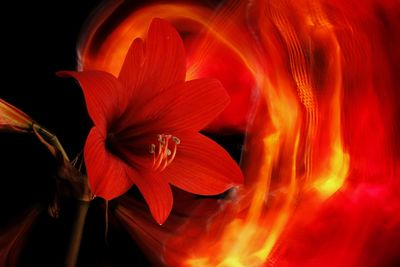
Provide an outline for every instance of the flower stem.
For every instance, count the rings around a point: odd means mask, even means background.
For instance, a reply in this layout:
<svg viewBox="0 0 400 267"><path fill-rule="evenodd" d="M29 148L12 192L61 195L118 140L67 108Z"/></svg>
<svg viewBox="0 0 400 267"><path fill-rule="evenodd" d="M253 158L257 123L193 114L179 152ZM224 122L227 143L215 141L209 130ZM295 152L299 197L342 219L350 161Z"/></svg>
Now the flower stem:
<svg viewBox="0 0 400 267"><path fill-rule="evenodd" d="M57 159L58 169L57 174L60 179L60 186L62 186L64 181L70 185L57 190L56 194L63 194L71 196L75 199L76 202L74 208L76 209L74 212L69 245L64 263L64 267L75 267L77 262L84 226L86 217L90 203L93 197L88 184L87 177L81 174L71 163L63 147L59 141L56 135L38 124L33 123L32 128L33 131L38 138L49 150L53 156Z"/></svg>
<svg viewBox="0 0 400 267"><path fill-rule="evenodd" d="M75 214L71 233L71 237L68 249L65 260L64 267L75 267L78 257L80 246L82 236L86 217L88 210L90 202L86 201L77 200L76 205L76 210Z"/></svg>
<svg viewBox="0 0 400 267"><path fill-rule="evenodd" d="M68 155L66 153L63 147L59 141L57 137L57 136L38 124L34 123L32 126L32 128L34 132L39 139L50 151L55 157L59 150L59 152L65 160L69 161Z"/></svg>

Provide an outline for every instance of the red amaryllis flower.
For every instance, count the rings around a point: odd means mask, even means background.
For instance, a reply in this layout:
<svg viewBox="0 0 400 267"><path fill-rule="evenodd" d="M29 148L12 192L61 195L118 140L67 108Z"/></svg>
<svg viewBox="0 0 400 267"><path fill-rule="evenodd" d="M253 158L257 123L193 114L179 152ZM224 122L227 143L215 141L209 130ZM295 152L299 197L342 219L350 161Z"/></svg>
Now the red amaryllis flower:
<svg viewBox="0 0 400 267"><path fill-rule="evenodd" d="M225 150L198 132L216 117L228 104L229 98L219 81L211 79L201 79L186 81L185 54L181 38L174 28L168 22L155 18L151 23L146 41L135 39L128 52L118 78L108 73L100 71L62 72L58 75L75 77L83 89L88 111L94 123L86 142L84 153L90 186L93 193L108 200L120 196L135 184L141 192L157 222L161 225L170 213L173 201L170 184L192 193L204 195L218 194L243 181L243 176L238 166Z"/></svg>
<svg viewBox="0 0 400 267"><path fill-rule="evenodd" d="M30 117L20 110L12 105L1 99L0 100L0 130L10 131L23 132L29 132L32 128L33 121Z"/></svg>

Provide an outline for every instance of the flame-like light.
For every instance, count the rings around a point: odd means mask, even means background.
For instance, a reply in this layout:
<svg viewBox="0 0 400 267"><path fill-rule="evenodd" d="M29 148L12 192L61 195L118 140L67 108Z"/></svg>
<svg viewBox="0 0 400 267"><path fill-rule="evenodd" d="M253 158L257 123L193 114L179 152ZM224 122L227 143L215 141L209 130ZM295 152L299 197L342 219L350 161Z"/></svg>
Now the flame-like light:
<svg viewBox="0 0 400 267"><path fill-rule="evenodd" d="M195 200L190 208L189 216L184 219L172 216L163 230L149 225L152 223L122 204L116 211L117 217L126 223L130 232L153 257L162 253L158 261L170 266L395 266L399 263L400 232L399 113L397 105L400 90L398 74L400 70L400 4L395 1L302 0L298 1L276 0L230 1L217 8L179 2L170 4L152 4L126 12L127 4L122 2L102 9L89 26L79 49L81 69L102 69L117 75L126 52L132 40L143 35L153 17L160 17L171 21L182 34L188 53L188 79L205 76L214 76L221 79L233 99L231 106L207 130L232 129L246 134L242 166L246 179L245 185L233 192L224 200ZM205 217L199 216L214 203L219 207Z"/></svg>

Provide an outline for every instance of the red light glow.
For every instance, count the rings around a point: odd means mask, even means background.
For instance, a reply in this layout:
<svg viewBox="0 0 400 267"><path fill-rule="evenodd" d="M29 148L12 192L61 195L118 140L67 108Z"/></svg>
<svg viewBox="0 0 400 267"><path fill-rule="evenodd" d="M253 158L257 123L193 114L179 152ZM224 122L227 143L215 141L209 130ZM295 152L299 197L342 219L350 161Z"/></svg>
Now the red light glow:
<svg viewBox="0 0 400 267"><path fill-rule="evenodd" d="M400 183L399 144L400 54L400 4L395 0L368 0L364 1L330 0L271 1L257 0L253 1L228 1L217 9L197 3L185 3L151 4L126 12L113 22L111 31L107 22L125 6L123 2L106 6L93 18L79 47L80 69L101 69L117 75L128 48L134 38L143 36L152 18L159 17L170 21L180 32L187 49L187 80L199 77L214 77L220 79L232 98L230 106L208 127L207 131L219 133L229 131L242 133L246 136L241 164L245 177L245 185L230 193L226 199L185 199L185 204L178 204L174 212L163 227L156 226L148 216L132 209L140 204L126 198L116 210L116 215L154 261L169 266L369 266L398 266L400 262Z"/></svg>

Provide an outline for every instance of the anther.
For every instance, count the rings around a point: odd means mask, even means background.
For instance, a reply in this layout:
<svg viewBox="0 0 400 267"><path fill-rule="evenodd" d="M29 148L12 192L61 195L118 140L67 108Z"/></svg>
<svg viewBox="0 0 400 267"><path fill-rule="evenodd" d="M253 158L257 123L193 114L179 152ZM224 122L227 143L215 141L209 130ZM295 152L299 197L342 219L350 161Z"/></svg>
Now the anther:
<svg viewBox="0 0 400 267"><path fill-rule="evenodd" d="M180 139L177 137L173 136L172 139L175 144L178 145L180 144Z"/></svg>
<svg viewBox="0 0 400 267"><path fill-rule="evenodd" d="M151 155L152 154L155 154L156 145L155 144L151 144L150 147L149 151Z"/></svg>

